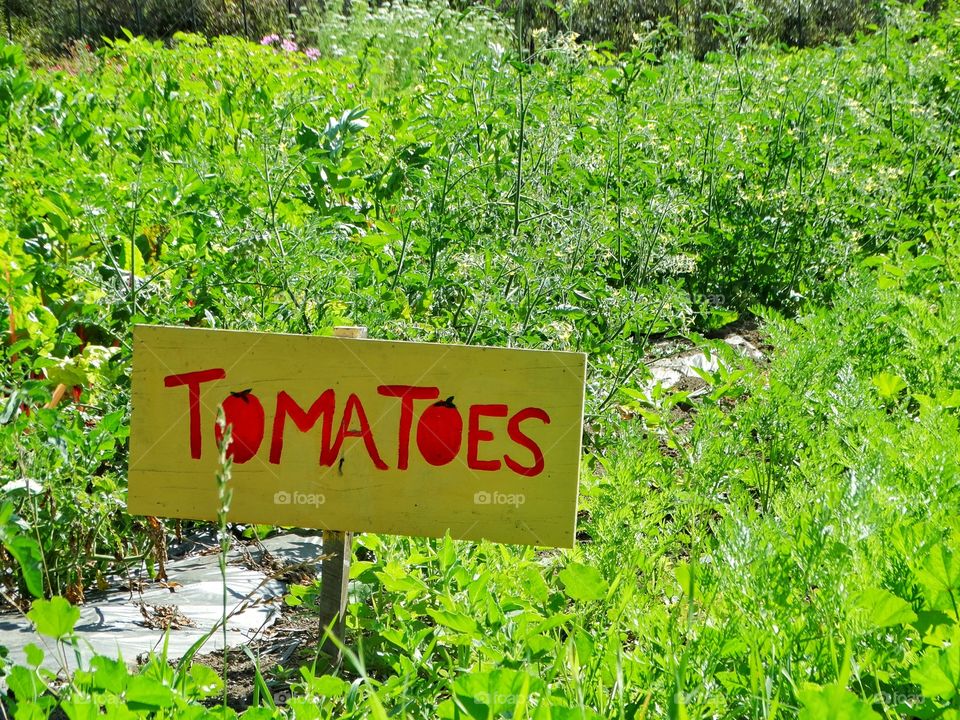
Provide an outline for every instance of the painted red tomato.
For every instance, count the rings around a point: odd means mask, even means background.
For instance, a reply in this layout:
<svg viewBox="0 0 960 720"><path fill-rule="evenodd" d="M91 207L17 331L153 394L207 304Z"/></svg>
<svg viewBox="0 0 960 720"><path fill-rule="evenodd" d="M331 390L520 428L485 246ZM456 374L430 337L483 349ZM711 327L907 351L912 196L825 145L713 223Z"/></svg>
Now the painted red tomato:
<svg viewBox="0 0 960 720"><path fill-rule="evenodd" d="M453 396L429 406L421 415L417 429L417 446L423 458L434 467L449 464L459 453L462 444L463 428L463 418L453 402Z"/></svg>
<svg viewBox="0 0 960 720"><path fill-rule="evenodd" d="M255 456L263 440L265 425L265 415L263 406L257 397L251 394L251 389L231 393L229 397L223 401L222 406L226 424L231 426L231 441L226 454L237 464L245 463ZM219 447L224 433L218 423L215 428L216 441Z"/></svg>

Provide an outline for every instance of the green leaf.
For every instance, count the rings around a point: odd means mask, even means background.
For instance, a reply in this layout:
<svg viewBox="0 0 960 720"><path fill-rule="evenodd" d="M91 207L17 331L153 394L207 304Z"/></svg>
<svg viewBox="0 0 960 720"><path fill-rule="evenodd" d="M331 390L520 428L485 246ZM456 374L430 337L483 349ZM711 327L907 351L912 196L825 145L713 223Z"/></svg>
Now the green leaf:
<svg viewBox="0 0 960 720"><path fill-rule="evenodd" d="M454 692L473 718L501 717L514 711L520 699L534 693L543 691L543 682L523 671L506 668L499 668L488 672L475 672L458 676L454 683Z"/></svg>
<svg viewBox="0 0 960 720"><path fill-rule="evenodd" d="M35 539L24 535L8 535L5 529L3 546L14 558L20 567L24 582L29 592L36 598L42 597L43 593L42 562L42 554L39 546Z"/></svg>
<svg viewBox="0 0 960 720"><path fill-rule="evenodd" d="M284 717L272 708L264 706L258 707L250 707L242 713L243 720L273 720ZM302 715L298 712L295 717L299 717Z"/></svg>
<svg viewBox="0 0 960 720"><path fill-rule="evenodd" d="M929 270L943 265L943 261L938 257L927 254L917 256L914 260L914 268L921 270Z"/></svg>
<svg viewBox="0 0 960 720"><path fill-rule="evenodd" d="M545 619L531 626L527 634L528 640L531 636L547 633L557 628L573 622L577 616L571 613L554 613Z"/></svg>
<svg viewBox="0 0 960 720"><path fill-rule="evenodd" d="M7 424L19 413L21 405L27 398L27 394L19 390L13 390L7 399L6 404L0 414L0 425Z"/></svg>
<svg viewBox="0 0 960 720"><path fill-rule="evenodd" d="M458 632L477 635L480 631L475 620L461 613L440 610L428 609L427 613L439 624Z"/></svg>
<svg viewBox="0 0 960 720"><path fill-rule="evenodd" d="M542 574L537 566L527 565L524 568L519 577L520 584L524 591L537 603L544 604L549 600L550 590L544 579Z"/></svg>
<svg viewBox="0 0 960 720"><path fill-rule="evenodd" d="M448 532L441 542L441 546L438 552L438 558L441 570L445 572L456 562L457 556L453 541Z"/></svg>
<svg viewBox="0 0 960 720"><path fill-rule="evenodd" d="M674 572L681 591L684 596L691 600L697 599L697 588L695 578L694 570L690 567L689 563L681 562L675 568Z"/></svg>
<svg viewBox="0 0 960 720"><path fill-rule="evenodd" d="M92 685L96 689L116 694L122 693L126 686L128 674L125 664L119 660L114 660L104 656L96 656L91 660L92 678Z"/></svg>
<svg viewBox="0 0 960 720"><path fill-rule="evenodd" d="M375 573L386 591L400 593L408 593L412 596L416 596L428 593L429 589L422 581L412 576L404 574L398 574L395 568L388 565L385 571Z"/></svg>
<svg viewBox="0 0 960 720"><path fill-rule="evenodd" d="M917 616L908 602L883 589L877 588L870 588L858 595L855 600L855 605L864 611L867 621L875 628L883 628L892 626L908 624L917 621Z"/></svg>
<svg viewBox="0 0 960 720"><path fill-rule="evenodd" d="M8 687L14 694L17 700L22 703L34 700L47 689L34 671L22 666L14 666L5 679Z"/></svg>
<svg viewBox="0 0 960 720"><path fill-rule="evenodd" d="M223 681L220 675L210 667L202 664L195 664L191 666L189 673L193 681L195 690L201 698L213 695L221 691L223 686Z"/></svg>
<svg viewBox="0 0 960 720"><path fill-rule="evenodd" d="M323 676L310 678L307 685L310 693L320 696L332 698L336 698L343 697L346 693L350 686L349 684L339 678L329 675L321 675Z"/></svg>
<svg viewBox="0 0 960 720"><path fill-rule="evenodd" d="M879 394L882 398L887 399L893 398L907 388L906 382L899 376L884 372L873 377L872 382L877 388Z"/></svg>
<svg viewBox="0 0 960 720"><path fill-rule="evenodd" d="M911 680L919 685L925 695L949 701L960 695L960 627L955 626L949 644L943 648L930 648L924 654L919 664L912 669L910 674Z"/></svg>
<svg viewBox="0 0 960 720"><path fill-rule="evenodd" d="M386 710L374 689L370 686L368 697L367 695L368 705L371 712L371 716L376 720L388 720L388 716Z"/></svg>
<svg viewBox="0 0 960 720"><path fill-rule="evenodd" d="M34 668L38 668L42 664L45 654L43 650L33 643L28 643L24 648L28 665Z"/></svg>
<svg viewBox="0 0 960 720"><path fill-rule="evenodd" d="M73 606L64 597L56 596L49 600L41 599L35 600L27 616L34 624L39 633L59 640L72 633L74 626L79 619L80 613L79 609Z"/></svg>
<svg viewBox="0 0 960 720"><path fill-rule="evenodd" d="M76 699L72 700L64 701L61 705L69 720L94 720L100 717L100 704L91 700Z"/></svg>
<svg viewBox="0 0 960 720"><path fill-rule="evenodd" d="M797 693L802 707L799 714L799 720L882 720L880 715L865 701L858 697L841 685L835 684L824 686L808 685Z"/></svg>
<svg viewBox="0 0 960 720"><path fill-rule="evenodd" d="M596 568L578 563L574 562L568 564L566 568L559 573L559 579L563 583L566 594L574 600L583 601L600 600L606 597L608 586L600 573Z"/></svg>
<svg viewBox="0 0 960 720"><path fill-rule="evenodd" d="M174 704L174 697L170 688L162 684L160 680L142 675L136 675L129 678L128 685L125 695L126 700L132 709L140 710L144 709L153 710L170 707Z"/></svg>
<svg viewBox="0 0 960 720"><path fill-rule="evenodd" d="M957 560L951 548L939 544L934 546L918 574L918 578L923 587L930 609L946 611L957 618L958 609L955 603L960 593L960 564Z"/></svg>

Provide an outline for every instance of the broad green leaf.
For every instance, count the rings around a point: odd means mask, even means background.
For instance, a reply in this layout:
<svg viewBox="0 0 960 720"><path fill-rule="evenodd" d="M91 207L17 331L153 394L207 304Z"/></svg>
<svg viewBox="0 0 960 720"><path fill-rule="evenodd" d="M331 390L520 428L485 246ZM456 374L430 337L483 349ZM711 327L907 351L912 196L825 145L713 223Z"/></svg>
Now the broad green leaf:
<svg viewBox="0 0 960 720"><path fill-rule="evenodd" d="M12 691L19 702L25 702L33 700L46 690L45 686L34 671L23 666L14 666L5 679L8 688Z"/></svg>
<svg viewBox="0 0 960 720"><path fill-rule="evenodd" d="M158 710L163 708L170 707L174 704L174 696L172 690L158 679L141 675L134 675L128 679L125 697L131 708L142 710Z"/></svg>
<svg viewBox="0 0 960 720"><path fill-rule="evenodd" d="M258 707L251 707L244 711L242 715L243 720L274 720L283 717L273 707L260 706ZM301 713L297 713L296 717L302 717Z"/></svg>
<svg viewBox="0 0 960 720"><path fill-rule="evenodd" d="M861 699L841 685L835 684L824 686L808 685L797 693L802 706L799 713L799 720L882 720L881 715L874 711L869 703Z"/></svg>
<svg viewBox="0 0 960 720"><path fill-rule="evenodd" d="M34 668L39 667L42 663L45 656L44 650L33 643L29 643L24 646L24 651L26 655L28 665Z"/></svg>
<svg viewBox="0 0 960 720"><path fill-rule="evenodd" d="M855 600L855 605L863 610L866 618L873 627L878 628L909 624L917 620L917 616L908 602L883 589L877 588L870 588L858 595Z"/></svg>
<svg viewBox="0 0 960 720"><path fill-rule="evenodd" d="M38 700L32 703L19 704L14 716L14 720L49 720L51 713L51 706L56 703L51 696L41 696Z"/></svg>
<svg viewBox="0 0 960 720"><path fill-rule="evenodd" d="M934 546L918 574L918 578L922 585L929 604L930 609L945 611L958 620L958 604L960 604L960 563L951 548L939 544Z"/></svg>
<svg viewBox="0 0 960 720"><path fill-rule="evenodd" d="M942 266L943 262L941 259L935 256L927 254L923 254L916 257L913 262L916 269L923 270L927 270Z"/></svg>
<svg viewBox="0 0 960 720"><path fill-rule="evenodd" d="M96 656L91 660L92 682L94 688L100 690L116 694L120 694L125 689L128 676L127 668L122 661L111 659L105 656Z"/></svg>
<svg viewBox="0 0 960 720"><path fill-rule="evenodd" d="M72 605L64 597L56 596L49 600L41 599L35 601L27 615L34 624L38 633L60 640L71 633L80 616L80 610Z"/></svg>
<svg viewBox="0 0 960 720"><path fill-rule="evenodd" d="M906 382L899 376L884 372L873 377L872 382L877 388L879 394L882 398L887 399L893 398L907 388Z"/></svg>
<svg viewBox="0 0 960 720"><path fill-rule="evenodd" d="M523 670L518 670L507 668L499 668L491 671L467 673L459 676L454 682L454 692L471 713L470 717L499 717L515 709L518 699L529 694L541 692L544 686L540 679L531 676Z"/></svg>
<svg viewBox="0 0 960 720"><path fill-rule="evenodd" d="M314 698L294 697L288 700L286 707L293 712L293 717L297 720L318 720L325 719L330 716L325 714L321 715L321 710Z"/></svg>
<svg viewBox="0 0 960 720"><path fill-rule="evenodd" d="M376 576L380 581L384 589L390 592L403 593L408 593L410 597L415 597L422 594L429 594L429 589L422 580L418 579L407 573L401 568L392 564L388 564L384 571L376 572Z"/></svg>
<svg viewBox="0 0 960 720"><path fill-rule="evenodd" d="M431 617L439 624L461 633L474 634L479 634L480 631L475 620L461 613L453 612L442 610L428 609L427 614Z"/></svg>
<svg viewBox="0 0 960 720"><path fill-rule="evenodd" d="M101 717L100 710L100 704L91 700L85 700L77 698L68 700L62 703L62 707L69 720L94 720Z"/></svg>
<svg viewBox="0 0 960 720"><path fill-rule="evenodd" d="M14 557L20 567L24 582L28 590L36 599L43 596L42 557L41 550L36 540L25 535L18 535L7 536L3 543L4 548Z"/></svg>
<svg viewBox="0 0 960 720"><path fill-rule="evenodd" d="M576 649L578 661L581 666L588 666L594 655L595 649L595 644L592 638L582 630L578 629L574 633L572 637L573 642Z"/></svg>
<svg viewBox="0 0 960 720"><path fill-rule="evenodd" d="M310 693L320 696L335 698L343 697L349 689L350 685L341 679L331 675L321 675L321 676L308 678L307 687Z"/></svg>
<svg viewBox="0 0 960 720"><path fill-rule="evenodd" d="M215 694L222 690L223 684L222 677L214 670L208 666L200 664L193 664L190 669L189 673L197 691L201 697L207 697Z"/></svg>
<svg viewBox="0 0 960 720"><path fill-rule="evenodd" d="M563 583L566 594L572 599L582 601L600 600L606 597L608 586L600 573L596 568L571 561L559 574L559 579Z"/></svg>
<svg viewBox="0 0 960 720"><path fill-rule="evenodd" d="M910 674L911 680L919 685L925 695L949 701L960 695L960 628L955 626L952 634L951 641L944 648L929 648L924 654L919 664L912 669Z"/></svg>
<svg viewBox="0 0 960 720"><path fill-rule="evenodd" d="M542 604L546 603L549 598L550 592L549 587L544 579L538 567L531 565L527 565L521 572L519 580L522 588L535 602Z"/></svg>
<svg viewBox="0 0 960 720"><path fill-rule="evenodd" d="M46 364L46 375L52 384L62 384L70 387L76 385L88 385L91 380L88 370L84 365L81 357L59 358L49 356L45 358Z"/></svg>

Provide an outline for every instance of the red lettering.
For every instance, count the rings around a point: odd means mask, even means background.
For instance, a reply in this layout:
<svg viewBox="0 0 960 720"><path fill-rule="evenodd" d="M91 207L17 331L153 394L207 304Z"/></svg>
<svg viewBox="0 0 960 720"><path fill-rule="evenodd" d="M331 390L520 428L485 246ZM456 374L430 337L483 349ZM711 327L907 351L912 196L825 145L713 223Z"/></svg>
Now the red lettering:
<svg viewBox="0 0 960 720"><path fill-rule="evenodd" d="M408 469L409 459L409 449L413 415L413 400L433 400L439 398L439 389L435 387L422 387L406 385L380 385L377 392L384 396L401 398L401 412L399 426L398 449L398 469L403 470Z"/></svg>
<svg viewBox="0 0 960 720"><path fill-rule="evenodd" d="M520 424L526 419L536 419L541 421L545 424L550 424L550 419L548 414L540 408L528 407L515 414L508 422L507 428L508 436L515 442L531 452L534 460L533 465L528 467L519 464L508 455L504 457L505 464L514 472L522 476L531 477L538 475L543 471L545 464L543 453L538 445L528 436L524 434L520 428Z"/></svg>
<svg viewBox="0 0 960 720"><path fill-rule="evenodd" d="M322 455L320 464L332 465L339 454L343 440L347 437L358 437L362 438L368 453L375 466L382 471L389 468L379 456L367 417L359 398L356 394L351 394L348 398L344 410L343 417L335 446L331 450L325 461ZM355 413L360 426L358 430L348 429Z"/></svg>
<svg viewBox="0 0 960 720"><path fill-rule="evenodd" d="M480 443L494 440L494 435L491 431L480 429L480 418L485 417L506 417L508 413L507 405L500 404L485 404L483 405L471 405L469 413L468 438L468 454L467 463L469 468L477 470L494 471L498 470L502 463L498 460L480 460L478 456Z"/></svg>
<svg viewBox="0 0 960 720"><path fill-rule="evenodd" d="M202 452L202 437L200 421L200 384L226 378L226 371L218 368L180 374L169 375L164 378L165 387L171 387L188 386L190 428L189 429L191 458L200 459Z"/></svg>
<svg viewBox="0 0 960 720"><path fill-rule="evenodd" d="M332 466L332 462L323 462L329 453L335 404L335 394L333 389L328 389L315 400L308 411L304 411L291 396L284 391L280 391L277 396L276 412L274 418L269 463L280 464L283 446L285 420L288 415L302 433L309 431L323 415L320 463Z"/></svg>

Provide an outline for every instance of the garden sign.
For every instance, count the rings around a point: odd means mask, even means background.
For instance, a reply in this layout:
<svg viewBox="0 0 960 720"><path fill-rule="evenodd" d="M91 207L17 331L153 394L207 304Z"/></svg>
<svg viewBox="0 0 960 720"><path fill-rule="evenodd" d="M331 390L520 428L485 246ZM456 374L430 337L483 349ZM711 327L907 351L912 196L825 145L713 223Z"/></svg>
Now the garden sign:
<svg viewBox="0 0 960 720"><path fill-rule="evenodd" d="M449 531L453 538L571 548L574 541L586 359L581 353L477 347L138 325L134 330L131 446L128 508L133 514L211 520L219 513L216 477L222 432L216 421L221 408L232 435L226 453L233 458L229 521L438 537Z"/></svg>

